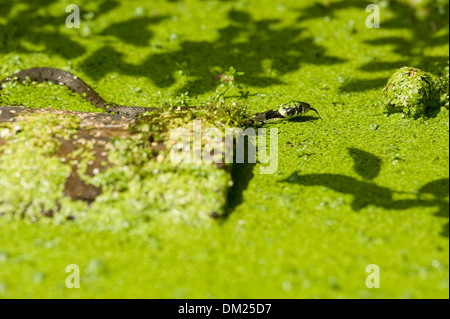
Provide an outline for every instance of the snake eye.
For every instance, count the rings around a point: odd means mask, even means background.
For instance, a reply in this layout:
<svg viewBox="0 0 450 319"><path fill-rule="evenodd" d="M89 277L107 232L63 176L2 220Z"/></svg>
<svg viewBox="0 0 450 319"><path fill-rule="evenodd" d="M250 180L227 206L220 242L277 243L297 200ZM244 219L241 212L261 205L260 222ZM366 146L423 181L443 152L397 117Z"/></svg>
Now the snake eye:
<svg viewBox="0 0 450 319"><path fill-rule="evenodd" d="M296 100L293 100L289 103L291 103L291 106L296 108L308 106L310 105L308 104L307 103Z"/></svg>

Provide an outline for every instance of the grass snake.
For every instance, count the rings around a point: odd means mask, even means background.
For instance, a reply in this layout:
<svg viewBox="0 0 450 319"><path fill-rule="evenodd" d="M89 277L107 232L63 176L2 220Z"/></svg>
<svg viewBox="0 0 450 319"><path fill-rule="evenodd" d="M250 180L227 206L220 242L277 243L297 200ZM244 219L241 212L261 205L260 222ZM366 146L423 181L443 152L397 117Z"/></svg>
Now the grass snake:
<svg viewBox="0 0 450 319"><path fill-rule="evenodd" d="M34 67L36 68L25 69L3 79L0 83L0 92L4 84L11 81L16 80L21 83L30 82L34 81L39 83L44 82L52 82L59 85L64 85L72 91L78 94L97 108L105 110L109 113L113 113L130 116L137 116L146 112L152 112L159 108L152 107L124 106L106 102L95 90L74 74L59 69L46 67ZM268 122L286 119L290 119L306 113L310 110L315 111L320 116L318 112L307 103L298 101L292 101L282 105L277 109L256 114L249 118L249 122L255 124L263 124Z"/></svg>

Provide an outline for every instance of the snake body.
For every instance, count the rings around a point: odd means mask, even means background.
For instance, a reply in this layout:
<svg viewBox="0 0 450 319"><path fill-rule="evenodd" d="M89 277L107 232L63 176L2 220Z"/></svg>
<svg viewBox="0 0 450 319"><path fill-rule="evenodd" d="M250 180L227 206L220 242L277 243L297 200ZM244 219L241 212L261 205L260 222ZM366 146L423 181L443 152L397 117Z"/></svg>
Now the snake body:
<svg viewBox="0 0 450 319"><path fill-rule="evenodd" d="M74 74L59 69L46 67L34 67L36 68L25 69L3 79L0 83L0 90L2 90L4 83L16 80L22 83L35 81L39 83L46 82L52 82L59 85L64 85L72 91L77 93L94 106L110 113L114 113L122 115L133 116L137 116L146 112L151 112L157 110L157 108L151 107L124 106L106 102L95 90ZM263 124L267 122L293 118L312 110L318 114L317 110L313 109L308 103L297 101L292 101L282 105L277 110L271 110L253 115L249 120L250 123L259 124Z"/></svg>
<svg viewBox="0 0 450 319"><path fill-rule="evenodd" d="M146 112L156 110L154 108L131 106L124 106L108 103L96 92L80 78L73 74L59 69L44 67L38 67L34 68L26 69L7 77L0 82L0 86L7 82L11 81L15 79L22 83L25 81L34 81L39 83L46 82L52 82L59 85L64 85L74 92L77 93L93 105L110 113L115 113L123 115L137 115Z"/></svg>

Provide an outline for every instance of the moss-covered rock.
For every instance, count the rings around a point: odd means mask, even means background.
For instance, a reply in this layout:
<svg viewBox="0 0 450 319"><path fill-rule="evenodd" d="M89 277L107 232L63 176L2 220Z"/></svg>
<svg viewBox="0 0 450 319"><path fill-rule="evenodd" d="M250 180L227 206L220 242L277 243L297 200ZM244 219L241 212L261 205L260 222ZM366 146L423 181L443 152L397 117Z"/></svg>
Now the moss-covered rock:
<svg viewBox="0 0 450 319"><path fill-rule="evenodd" d="M388 113L396 113L400 112L408 116L416 119L427 115L440 108L440 96L437 82L438 78L432 74L416 68L408 67L402 67L394 73L383 90L384 104Z"/></svg>

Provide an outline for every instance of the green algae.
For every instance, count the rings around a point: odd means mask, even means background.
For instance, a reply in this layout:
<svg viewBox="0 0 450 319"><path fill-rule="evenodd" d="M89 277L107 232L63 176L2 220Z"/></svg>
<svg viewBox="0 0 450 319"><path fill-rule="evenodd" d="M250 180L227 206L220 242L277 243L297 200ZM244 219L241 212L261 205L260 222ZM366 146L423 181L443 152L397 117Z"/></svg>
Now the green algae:
<svg viewBox="0 0 450 319"><path fill-rule="evenodd" d="M46 83L19 83L16 81L13 81L5 83L0 95L0 101L2 105L18 105L35 108L46 108L50 106L55 109L66 110L72 110L90 112L105 112L104 110L96 108L89 103L87 103L78 95L71 92L64 86L54 84L50 82ZM29 101L35 101L32 103Z"/></svg>
<svg viewBox="0 0 450 319"><path fill-rule="evenodd" d="M108 159L114 166L88 180L94 185L102 188L103 192L90 207L87 224L94 225L100 220L105 222L103 228L117 230L123 228L145 228L147 220L166 218L175 222L184 222L190 224L209 223L212 216L220 216L225 212L226 196L231 180L229 165L219 169L214 163L203 162L199 163L174 163L170 157L170 151L173 143L170 139L171 130L182 127L193 134L193 120L201 121L203 131L210 127L219 128L223 134L225 128L242 120L244 111L241 107L210 104L178 112L169 107L143 117L133 130L134 134L129 138L118 138L113 141L113 148L108 151ZM166 144L164 150L156 151L152 146L158 143ZM202 149L209 140L202 138Z"/></svg>
<svg viewBox="0 0 450 319"><path fill-rule="evenodd" d="M88 142L62 159L56 156L60 147L59 138L69 139L76 134L78 118L74 116L70 117L42 115L21 116L17 122L1 125L2 137L6 142L1 148L3 154L0 159L2 175L0 182L5 191L0 198L2 213L7 220L18 219L26 219L35 222L49 215L54 217L55 222L61 223L69 217L90 228L117 231L122 229L147 228L146 223L157 218L168 218L175 222L183 222L196 223L210 220L212 215L220 216L224 210L228 185L231 183L229 169L220 169L212 163L184 163L178 164L171 161L169 151L156 151L151 145L158 142L168 142L171 130L180 125L201 118L205 127L215 127L222 123L222 131L226 123L242 118L236 115L238 108L234 107L230 115L226 108L209 105L197 110L178 114L162 112L134 128L132 137L123 138L119 137L113 139L107 152L107 157L111 167L90 177L87 173L88 163L96 158L92 154L93 144ZM102 188L102 193L89 206L79 201L72 202L64 193L64 185L71 171L71 165L76 167L80 178L87 183Z"/></svg>
<svg viewBox="0 0 450 319"><path fill-rule="evenodd" d="M40 219L43 215L52 216L54 212L58 212L54 219L57 223L74 213L72 208L65 209L66 204L70 204L70 199L64 196L64 184L71 171L70 166L66 165L56 156L60 145L58 138L66 139L76 132L78 119L73 117L59 117L34 114L17 118L18 122L7 123L0 126L2 137L7 143L0 146L0 184L3 191L0 196L0 210L2 217L8 220L26 220L33 223ZM61 211L60 206L64 207Z"/></svg>
<svg viewBox="0 0 450 319"><path fill-rule="evenodd" d="M0 222L0 293L1 297L88 298L109 297L166 298L448 298L448 109L444 108L434 117L413 120L398 113L385 118L377 106L382 97L381 91L390 76L401 66L409 64L428 71L425 61L448 60L448 22L432 10L423 10L427 15L418 17L414 8L430 8L424 0L412 7L408 1L382 1L381 29L367 29L364 23L366 2L311 1L190 1L118 2L116 7L93 1L85 2L83 9L90 14L85 31L70 30L50 21L63 21L58 0L49 8L37 1L46 10L35 10L40 19L30 13L36 5L31 2L18 7L2 3L0 20L2 57L2 75L6 76L21 68L44 65L67 68L71 59L72 71L96 87L104 99L126 105L158 106L189 90L191 105L200 104L210 98L217 85L213 75L232 66L244 72L248 92L230 91L226 101L240 100L250 114L264 111L293 99L307 102L320 111L323 121L307 117L264 126L279 129L279 166L275 176L259 175L260 164L233 165L228 213L221 220L208 222L208 227L198 227L199 223L176 223L170 218L148 223L143 237L132 234L135 227L113 226L122 231L102 232L75 222L56 226L46 223ZM89 271L78 289L66 289L64 268L72 262ZM365 288L366 266L374 263L381 267L381 289ZM41 95L24 86L20 94L13 90L7 93L10 102L20 100L33 105L40 102ZM84 100L67 96L69 108L75 110L91 107ZM137 181L125 183L125 187L148 190L154 188ZM317 185L301 185L310 174L321 175ZM46 40L60 33L67 39L57 46ZM187 60L188 76L179 75L177 64ZM143 32L124 33L124 23ZM438 2L448 13L448 2ZM102 175L102 180L114 180L114 176ZM103 217L113 205L104 206ZM156 122L147 131L156 131ZM111 186L110 194L119 193ZM32 23L24 28L22 21Z"/></svg>

